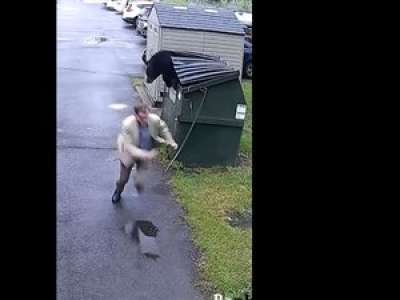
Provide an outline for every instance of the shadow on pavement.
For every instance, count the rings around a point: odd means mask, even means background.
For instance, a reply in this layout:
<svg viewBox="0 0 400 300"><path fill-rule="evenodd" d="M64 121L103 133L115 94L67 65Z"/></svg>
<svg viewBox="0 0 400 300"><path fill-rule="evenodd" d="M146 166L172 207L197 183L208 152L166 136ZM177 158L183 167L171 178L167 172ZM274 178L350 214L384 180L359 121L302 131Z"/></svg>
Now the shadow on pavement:
<svg viewBox="0 0 400 300"><path fill-rule="evenodd" d="M151 258L155 260L160 257L160 251L156 239L159 228L150 221L144 220L138 220L134 222L132 220L125 224L124 229L125 233L138 243L139 243L140 251L145 257Z"/></svg>

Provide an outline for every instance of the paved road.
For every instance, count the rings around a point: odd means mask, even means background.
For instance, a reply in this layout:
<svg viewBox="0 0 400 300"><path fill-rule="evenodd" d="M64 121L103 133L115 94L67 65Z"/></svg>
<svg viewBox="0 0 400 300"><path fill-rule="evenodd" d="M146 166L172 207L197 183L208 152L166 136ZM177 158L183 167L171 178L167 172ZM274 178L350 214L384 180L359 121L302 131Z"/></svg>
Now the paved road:
<svg viewBox="0 0 400 300"><path fill-rule="evenodd" d="M59 300L80 299L190 300L203 299L199 291L193 287L196 277L190 232L181 219L183 212L170 193L160 168L156 166L150 171L144 195L137 196L132 183L128 184L121 203L115 206L110 202L118 172L118 163L115 159L115 140L120 127L121 120L129 114L137 96L131 87L129 75L144 74L140 56L146 41L139 36L114 13L104 9L101 4L88 4L75 0L59 0L57 11L58 20L57 33L57 182L57 291ZM124 233L123 227L127 223L138 219L151 220L160 230L157 238L161 256L158 260L147 259L141 255L137 244ZM105 36L107 41L96 44L93 36ZM113 109L111 104L120 104L120 110Z"/></svg>

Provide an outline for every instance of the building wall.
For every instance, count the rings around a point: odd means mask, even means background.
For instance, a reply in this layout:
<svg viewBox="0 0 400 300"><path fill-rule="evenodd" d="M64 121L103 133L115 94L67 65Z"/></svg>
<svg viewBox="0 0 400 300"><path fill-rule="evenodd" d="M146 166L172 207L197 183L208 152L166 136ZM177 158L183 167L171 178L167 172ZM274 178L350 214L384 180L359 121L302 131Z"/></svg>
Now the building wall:
<svg viewBox="0 0 400 300"><path fill-rule="evenodd" d="M244 46L244 38L243 36L220 33L187 30L163 28L162 33L161 49L164 49L180 51L192 51L221 57L221 59L227 62L227 64L237 70L242 71Z"/></svg>
<svg viewBox="0 0 400 300"><path fill-rule="evenodd" d="M244 43L244 36L224 34L220 33L208 32L204 32L204 48L203 50L205 54L220 56L222 60L226 61L228 65L241 72L243 67Z"/></svg>
<svg viewBox="0 0 400 300"><path fill-rule="evenodd" d="M161 43L161 48L163 49L179 51L189 51L203 53L204 49L203 50L204 40L204 33L199 31L180 30L178 29L162 28L162 35L163 37Z"/></svg>

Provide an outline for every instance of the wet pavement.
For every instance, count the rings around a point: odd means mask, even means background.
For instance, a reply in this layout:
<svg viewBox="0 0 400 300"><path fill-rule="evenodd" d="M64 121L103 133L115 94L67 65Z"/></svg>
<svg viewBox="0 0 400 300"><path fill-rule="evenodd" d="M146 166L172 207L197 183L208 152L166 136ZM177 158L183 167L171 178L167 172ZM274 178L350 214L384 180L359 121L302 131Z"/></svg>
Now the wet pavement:
<svg viewBox="0 0 400 300"><path fill-rule="evenodd" d="M57 200L57 300L82 299L189 300L204 299L194 286L196 275L193 259L194 252L189 229L181 221L183 211L170 193L160 166L156 164L149 170L144 193L138 196L131 181L127 184L119 205L112 205L111 198L119 171L116 156L116 139L123 118L129 115L138 96L132 88L130 76L142 75L144 70L140 55L145 45L145 40L136 34L132 28L122 20L120 16L103 8L103 4L90 4L75 0L58 0L57 7ZM126 225L137 220L151 221L158 229L156 240L160 256L155 260L147 258L141 253L139 244L126 233Z"/></svg>

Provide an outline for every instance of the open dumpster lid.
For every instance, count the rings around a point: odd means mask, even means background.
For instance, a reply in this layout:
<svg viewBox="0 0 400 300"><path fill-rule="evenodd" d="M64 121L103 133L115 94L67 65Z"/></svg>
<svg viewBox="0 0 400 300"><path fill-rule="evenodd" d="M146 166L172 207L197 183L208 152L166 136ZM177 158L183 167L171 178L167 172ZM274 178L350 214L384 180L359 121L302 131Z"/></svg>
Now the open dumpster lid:
<svg viewBox="0 0 400 300"><path fill-rule="evenodd" d="M222 61L219 57L189 52L174 52L171 58L171 60L179 82L182 87L186 87L190 85L199 85L203 86L210 81L231 80L239 77L240 72L227 65L226 62Z"/></svg>

